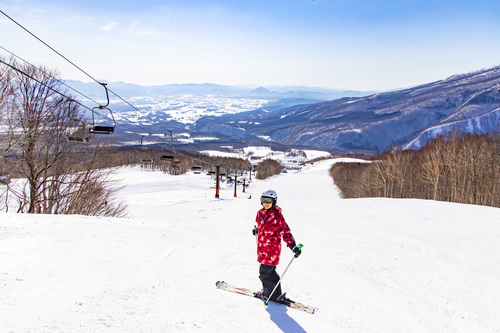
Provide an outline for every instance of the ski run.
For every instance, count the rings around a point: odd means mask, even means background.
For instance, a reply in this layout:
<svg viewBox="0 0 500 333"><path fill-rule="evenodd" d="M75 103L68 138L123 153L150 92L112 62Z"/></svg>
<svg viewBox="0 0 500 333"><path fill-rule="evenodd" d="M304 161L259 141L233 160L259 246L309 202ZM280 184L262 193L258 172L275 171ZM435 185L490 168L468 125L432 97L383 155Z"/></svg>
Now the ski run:
<svg viewBox="0 0 500 333"><path fill-rule="evenodd" d="M214 182L208 175L191 173L175 176L133 168L120 168L115 176L124 186L118 194L129 204L128 218L72 216L49 216L7 213L0 213L0 332L383 332L500 332L500 209L496 208L421 200L372 198L360 199L342 199L328 173L329 166L337 160L326 160L296 171L253 182L244 194L238 187L238 196L234 197L234 186L224 184L219 199L215 198ZM278 194L278 203L297 241L303 244L302 255L293 262L281 284L288 298L318 307L320 311L313 315L273 303L266 306L260 300L220 291L213 283L220 280L252 290L260 290L255 239L252 233L261 192L273 188ZM293 254L284 246L277 272L281 273Z"/></svg>

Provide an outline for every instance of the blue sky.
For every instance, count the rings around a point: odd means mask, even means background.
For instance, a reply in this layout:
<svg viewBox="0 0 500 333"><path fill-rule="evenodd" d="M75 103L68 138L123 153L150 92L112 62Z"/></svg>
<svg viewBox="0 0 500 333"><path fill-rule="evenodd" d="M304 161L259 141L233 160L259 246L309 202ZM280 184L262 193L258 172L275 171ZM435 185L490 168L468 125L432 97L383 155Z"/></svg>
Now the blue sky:
<svg viewBox="0 0 500 333"><path fill-rule="evenodd" d="M24 26L94 77L101 80L148 84L187 83L207 83L253 85L293 85L362 90L385 90L402 88L438 80L450 76L500 64L500 1L464 0L404 0L392 1L328 0L292 0L240 1L236 0L134 1L79 0L69 1L0 0L0 9ZM0 46L31 62L58 69L64 79L90 80L85 76L6 18L0 14ZM7 56L6 52L0 49L0 55Z"/></svg>

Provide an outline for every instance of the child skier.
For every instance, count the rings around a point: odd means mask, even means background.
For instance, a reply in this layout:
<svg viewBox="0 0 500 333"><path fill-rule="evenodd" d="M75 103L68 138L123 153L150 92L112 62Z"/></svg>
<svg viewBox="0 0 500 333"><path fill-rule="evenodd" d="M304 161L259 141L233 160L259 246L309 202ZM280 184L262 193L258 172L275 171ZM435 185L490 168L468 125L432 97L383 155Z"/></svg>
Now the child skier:
<svg viewBox="0 0 500 333"><path fill-rule="evenodd" d="M295 257L298 257L301 253L300 247L296 246L295 240L282 214L281 208L277 206L277 193L271 189L262 193L261 200L261 205L264 207L258 211L256 218L257 228L254 228L253 233L258 239L257 249L258 261L261 264L259 270L259 277L263 286L262 298L267 300L276 301L280 301L283 297L280 285L276 286L279 282L280 278L276 271L276 267L279 263L281 251L281 240L283 239L289 248L295 253ZM272 293L275 287L277 289Z"/></svg>

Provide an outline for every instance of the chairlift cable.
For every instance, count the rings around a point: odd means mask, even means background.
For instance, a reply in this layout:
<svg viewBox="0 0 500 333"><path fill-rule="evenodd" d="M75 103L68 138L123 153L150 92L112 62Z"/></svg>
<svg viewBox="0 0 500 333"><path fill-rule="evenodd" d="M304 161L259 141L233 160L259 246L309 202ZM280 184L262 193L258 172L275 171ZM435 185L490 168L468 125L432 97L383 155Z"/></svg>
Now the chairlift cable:
<svg viewBox="0 0 500 333"><path fill-rule="evenodd" d="M13 22L32 36L50 49L68 62L78 69L83 73L96 82L100 82L93 77L75 64L63 55L49 45L30 31L19 23L4 12L1 9L0 12L1 13Z"/></svg>
<svg viewBox="0 0 500 333"><path fill-rule="evenodd" d="M94 112L101 117L108 120L113 121L110 118L96 111L94 111L89 107L76 100L57 90L49 86L45 83L37 79L20 69L0 59L0 63L1 63L7 66L23 75L36 82L42 85L52 91L69 100L72 100L80 106L85 109L89 111ZM122 115L118 114L121 118L133 126L135 126L145 131L149 134L152 134L148 130L139 125L134 123ZM120 126L127 127L123 125L125 124L120 124ZM134 129L131 131L135 133Z"/></svg>
<svg viewBox="0 0 500 333"><path fill-rule="evenodd" d="M35 81L40 84L52 91L56 93L69 100L73 99L75 103L79 104L82 107L90 111L93 111L89 107L74 99L49 86L45 83L35 78L27 73L26 73L20 69L0 59L0 62L23 75L34 81ZM106 118L106 117L98 113L100 116Z"/></svg>
<svg viewBox="0 0 500 333"><path fill-rule="evenodd" d="M43 74L49 77L63 85L73 91L94 103L100 106L100 103L64 82L64 81L57 78L38 67L32 64L28 61L24 59L0 45L1 50L2 49L11 55L37 70ZM140 128L140 129L145 131L149 134L154 134L139 125L135 124L124 116L119 113L115 111L114 114L119 115L122 119L131 124ZM31 79L36 81L41 84L44 84L31 76L18 69L13 66L1 61L5 64ZM76 103L92 112L92 109L86 106L78 101L73 99L75 103ZM99 113L95 112L97 114L105 119L112 120ZM123 100L125 102L130 105L129 103L113 92L112 93L116 96ZM57 91L55 91L64 97L69 98Z"/></svg>
<svg viewBox="0 0 500 333"><path fill-rule="evenodd" d="M32 64L26 60L17 55L10 51L0 45L1 50L2 49L11 55L29 65L36 69L45 75L46 75L59 82L63 85L80 95L96 104L100 104L99 103L83 93L72 87L63 81L46 72L40 68Z"/></svg>
<svg viewBox="0 0 500 333"><path fill-rule="evenodd" d="M65 60L83 73L97 83L101 85L103 84L66 57L52 47L47 43L30 31L4 12L5 11L0 10L1 15L2 14L21 28L44 45L50 49ZM0 59L0 63L1 62L28 77L39 83L44 85L48 88L64 97L70 99L70 98L54 89L49 87L43 83L24 72L5 62ZM127 104L143 114L149 119L155 123L159 123L155 121L150 117L127 101L110 89L108 88L109 92L113 93L117 97ZM117 114L123 119L129 123L142 129L146 131L150 135L154 134L139 125L133 123L125 117L119 113L115 112ZM76 103L92 112L94 111L88 107L77 101L75 101ZM83 94L72 88L72 90L76 91L90 100L98 104L98 103L89 98ZM96 112L95 113L104 118L110 120L112 120L107 117L102 115ZM179 154L186 157L191 158L183 154Z"/></svg>
<svg viewBox="0 0 500 333"><path fill-rule="evenodd" d="M66 95L53 88L48 86L43 82L37 79L13 65L6 62L1 59L0 58L0 62L23 75L29 78L46 87L52 91L68 99L73 99L75 103L79 104L83 108L87 109L87 110L92 112L92 109L77 100ZM13 54L15 56L42 73L43 74L48 76L58 82L62 84L100 106L98 102L85 95L62 81L49 74L25 60ZM148 130L140 125L136 124L130 120L126 117L119 113L115 112L121 118L132 125L137 127L145 131L149 134L153 134ZM109 117L105 116L100 113L93 111L98 115L106 119L111 120ZM12 54L11 52L0 46L3 49Z"/></svg>
<svg viewBox="0 0 500 333"><path fill-rule="evenodd" d="M113 121L110 118L94 110L71 97L47 85L46 83L35 78L31 75L16 67L11 64L0 59L0 63L1 63L16 71L34 81L42 85L48 89L61 96L67 99L72 101L77 104L81 107L95 113L101 117L108 120ZM155 134L138 124L133 122L121 114L120 113L116 113L119 117L132 126L139 128L144 131L150 135ZM192 158L187 155L180 152L175 152L175 154L183 156L187 158ZM166 141L167 146L173 146L173 139L171 143ZM141 134L131 128L131 132L139 135ZM119 124L119 126L124 127L130 127L126 124ZM171 137L172 139L172 131L169 130ZM161 140L163 138L159 137L157 138Z"/></svg>
<svg viewBox="0 0 500 333"><path fill-rule="evenodd" d="M1 13L21 28L50 49L57 54L76 68L86 75L94 81L102 85L103 84L88 73L78 66L73 62L56 50L47 43L30 31L0 9L0 13ZM150 120L154 123L160 124L155 121L150 117L142 111L137 108L116 93L108 88L108 90L125 103L144 115ZM149 131L147 131L150 135Z"/></svg>

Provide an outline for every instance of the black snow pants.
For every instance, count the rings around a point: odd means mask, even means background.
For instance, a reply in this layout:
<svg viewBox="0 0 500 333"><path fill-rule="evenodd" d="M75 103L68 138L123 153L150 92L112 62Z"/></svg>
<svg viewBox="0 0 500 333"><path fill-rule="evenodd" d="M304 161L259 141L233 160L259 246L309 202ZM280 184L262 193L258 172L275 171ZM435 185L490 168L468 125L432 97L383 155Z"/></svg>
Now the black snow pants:
<svg viewBox="0 0 500 333"><path fill-rule="evenodd" d="M263 296L267 299L273 290L280 279L279 275L276 271L276 266L272 266L261 264L259 270L259 277L262 283L263 287ZM276 289L270 299L274 301L278 297L282 294L281 287L281 283Z"/></svg>

